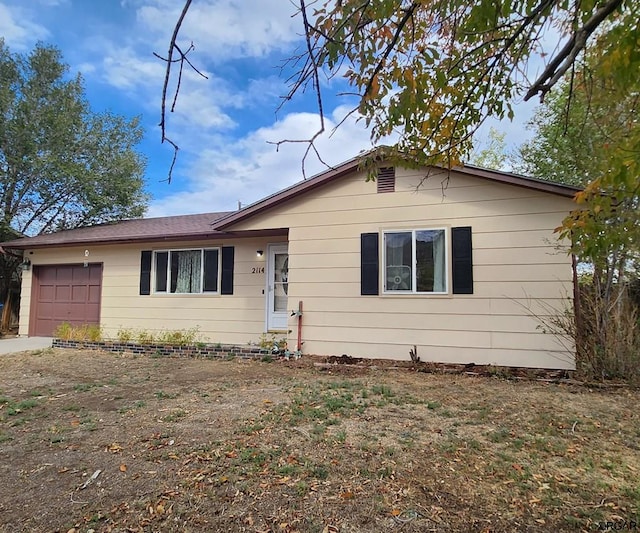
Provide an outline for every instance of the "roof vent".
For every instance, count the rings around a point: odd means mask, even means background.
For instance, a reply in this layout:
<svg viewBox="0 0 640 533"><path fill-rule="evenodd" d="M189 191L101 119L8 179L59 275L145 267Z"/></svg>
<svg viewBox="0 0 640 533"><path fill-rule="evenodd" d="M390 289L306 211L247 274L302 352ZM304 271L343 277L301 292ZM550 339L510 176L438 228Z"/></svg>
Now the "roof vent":
<svg viewBox="0 0 640 533"><path fill-rule="evenodd" d="M377 180L377 193L395 192L395 167L382 167L378 169Z"/></svg>

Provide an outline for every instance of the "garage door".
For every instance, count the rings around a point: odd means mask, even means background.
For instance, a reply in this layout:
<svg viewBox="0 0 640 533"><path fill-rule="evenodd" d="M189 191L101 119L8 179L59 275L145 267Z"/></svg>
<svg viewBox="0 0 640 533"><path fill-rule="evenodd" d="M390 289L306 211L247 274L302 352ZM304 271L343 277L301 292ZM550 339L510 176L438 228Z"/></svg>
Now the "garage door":
<svg viewBox="0 0 640 533"><path fill-rule="evenodd" d="M30 335L41 336L52 336L53 332L58 325L65 322L75 325L88 324L99 324L100 314L100 304L102 273L102 264L89 264L88 266L78 265L41 265L33 267L33 284Z"/></svg>

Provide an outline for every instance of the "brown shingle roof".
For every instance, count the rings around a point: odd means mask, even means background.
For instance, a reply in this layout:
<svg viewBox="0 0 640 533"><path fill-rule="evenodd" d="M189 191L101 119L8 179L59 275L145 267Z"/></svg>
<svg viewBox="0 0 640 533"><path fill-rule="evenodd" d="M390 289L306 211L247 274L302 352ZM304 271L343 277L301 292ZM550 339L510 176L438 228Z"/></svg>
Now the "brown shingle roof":
<svg viewBox="0 0 640 533"><path fill-rule="evenodd" d="M211 227L213 222L229 214L228 212L199 214L141 219L132 219L113 223L109 223L19 239L12 241L0 243L2 247L15 249L34 248L53 245L58 246L68 246L95 243L127 243L141 241L147 242L218 236L222 234Z"/></svg>

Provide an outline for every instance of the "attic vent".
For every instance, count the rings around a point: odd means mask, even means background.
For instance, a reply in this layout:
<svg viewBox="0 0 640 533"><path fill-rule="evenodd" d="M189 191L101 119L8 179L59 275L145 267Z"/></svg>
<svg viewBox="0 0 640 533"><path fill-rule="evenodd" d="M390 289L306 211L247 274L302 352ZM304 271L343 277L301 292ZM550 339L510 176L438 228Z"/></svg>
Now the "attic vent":
<svg viewBox="0 0 640 533"><path fill-rule="evenodd" d="M383 167L378 170L377 181L377 192L379 193L394 192L395 188L395 167Z"/></svg>

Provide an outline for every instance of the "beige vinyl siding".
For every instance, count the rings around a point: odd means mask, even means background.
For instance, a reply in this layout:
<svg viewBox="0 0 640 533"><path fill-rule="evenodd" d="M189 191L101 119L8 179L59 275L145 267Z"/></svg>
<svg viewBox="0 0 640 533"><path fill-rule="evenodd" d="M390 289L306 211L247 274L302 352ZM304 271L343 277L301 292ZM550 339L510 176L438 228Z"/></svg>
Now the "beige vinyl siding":
<svg viewBox="0 0 640 533"><path fill-rule="evenodd" d="M289 307L294 308L299 300L304 304L302 335L304 353L409 360L409 351L415 344L423 361L487 364L535 367L574 368L571 348L555 337L542 332L534 315L543 316L570 304L571 284L570 259L565 251L558 248L553 232L573 206L570 199L534 190L453 173L443 187L444 174L432 174L418 190L415 185L426 175L417 171L396 169L396 192L379 194L374 182L366 182L362 173L341 179L233 226L233 230L289 227ZM472 226L474 289L473 295L435 294L384 294L383 264L381 256L380 296L360 296L360 234L399 229L447 228L450 254L450 227ZM289 323L291 346L296 344L295 317ZM451 263L449 259L448 283L451 288Z"/></svg>
<svg viewBox="0 0 640 533"><path fill-rule="evenodd" d="M247 239L231 242L204 241L163 243L154 245L100 246L33 250L29 256L33 265L46 264L83 263L85 250L89 250L88 260L93 263L103 263L101 314L101 325L107 337L115 338L120 329L146 330L154 332L198 328L203 341L244 344L257 341L265 328L265 273L252 274L252 268L266 267L266 254L261 259L256 256L257 249L267 250L267 243L283 240L277 238L265 239ZM140 255L142 250L157 250L223 247L231 245L235 246L234 269L234 290L232 295L209 294L161 294L139 295L140 269ZM26 272L23 281L20 322L20 335L28 333L31 296L31 272Z"/></svg>
<svg viewBox="0 0 640 533"><path fill-rule="evenodd" d="M396 193L376 193L376 182L366 182L364 174L357 172L320 187L232 226L231 231L289 228L289 274L288 309L295 309L303 301L302 336L304 353L409 360L409 351L415 344L423 361L559 368L573 368L572 347L541 331L538 318L571 305L572 282L569 256L557 246L553 231L573 207L572 200L548 193L460 174L433 173L396 169ZM287 241L283 238L236 238L232 240L164 243L155 245L89 246L89 261L103 263L101 322L106 334L113 337L122 328L154 331L199 328L204 341L241 344L257 341L265 329L267 244ZM447 228L449 294L384 294L383 257L380 261L380 296L360 296L360 234L378 232L381 252L383 248L382 232L387 230ZM139 295L140 250L180 249L235 246L234 295L205 294L189 295L163 294ZM451 227L472 226L474 295L451 295ZM85 247L34 250L29 257L33 264L83 263ZM31 271L24 272L19 333L27 334L31 297ZM297 346L296 318L289 317L289 346ZM265 273L253 274L251 268L265 266ZM262 258L255 257L258 248L265 252Z"/></svg>

